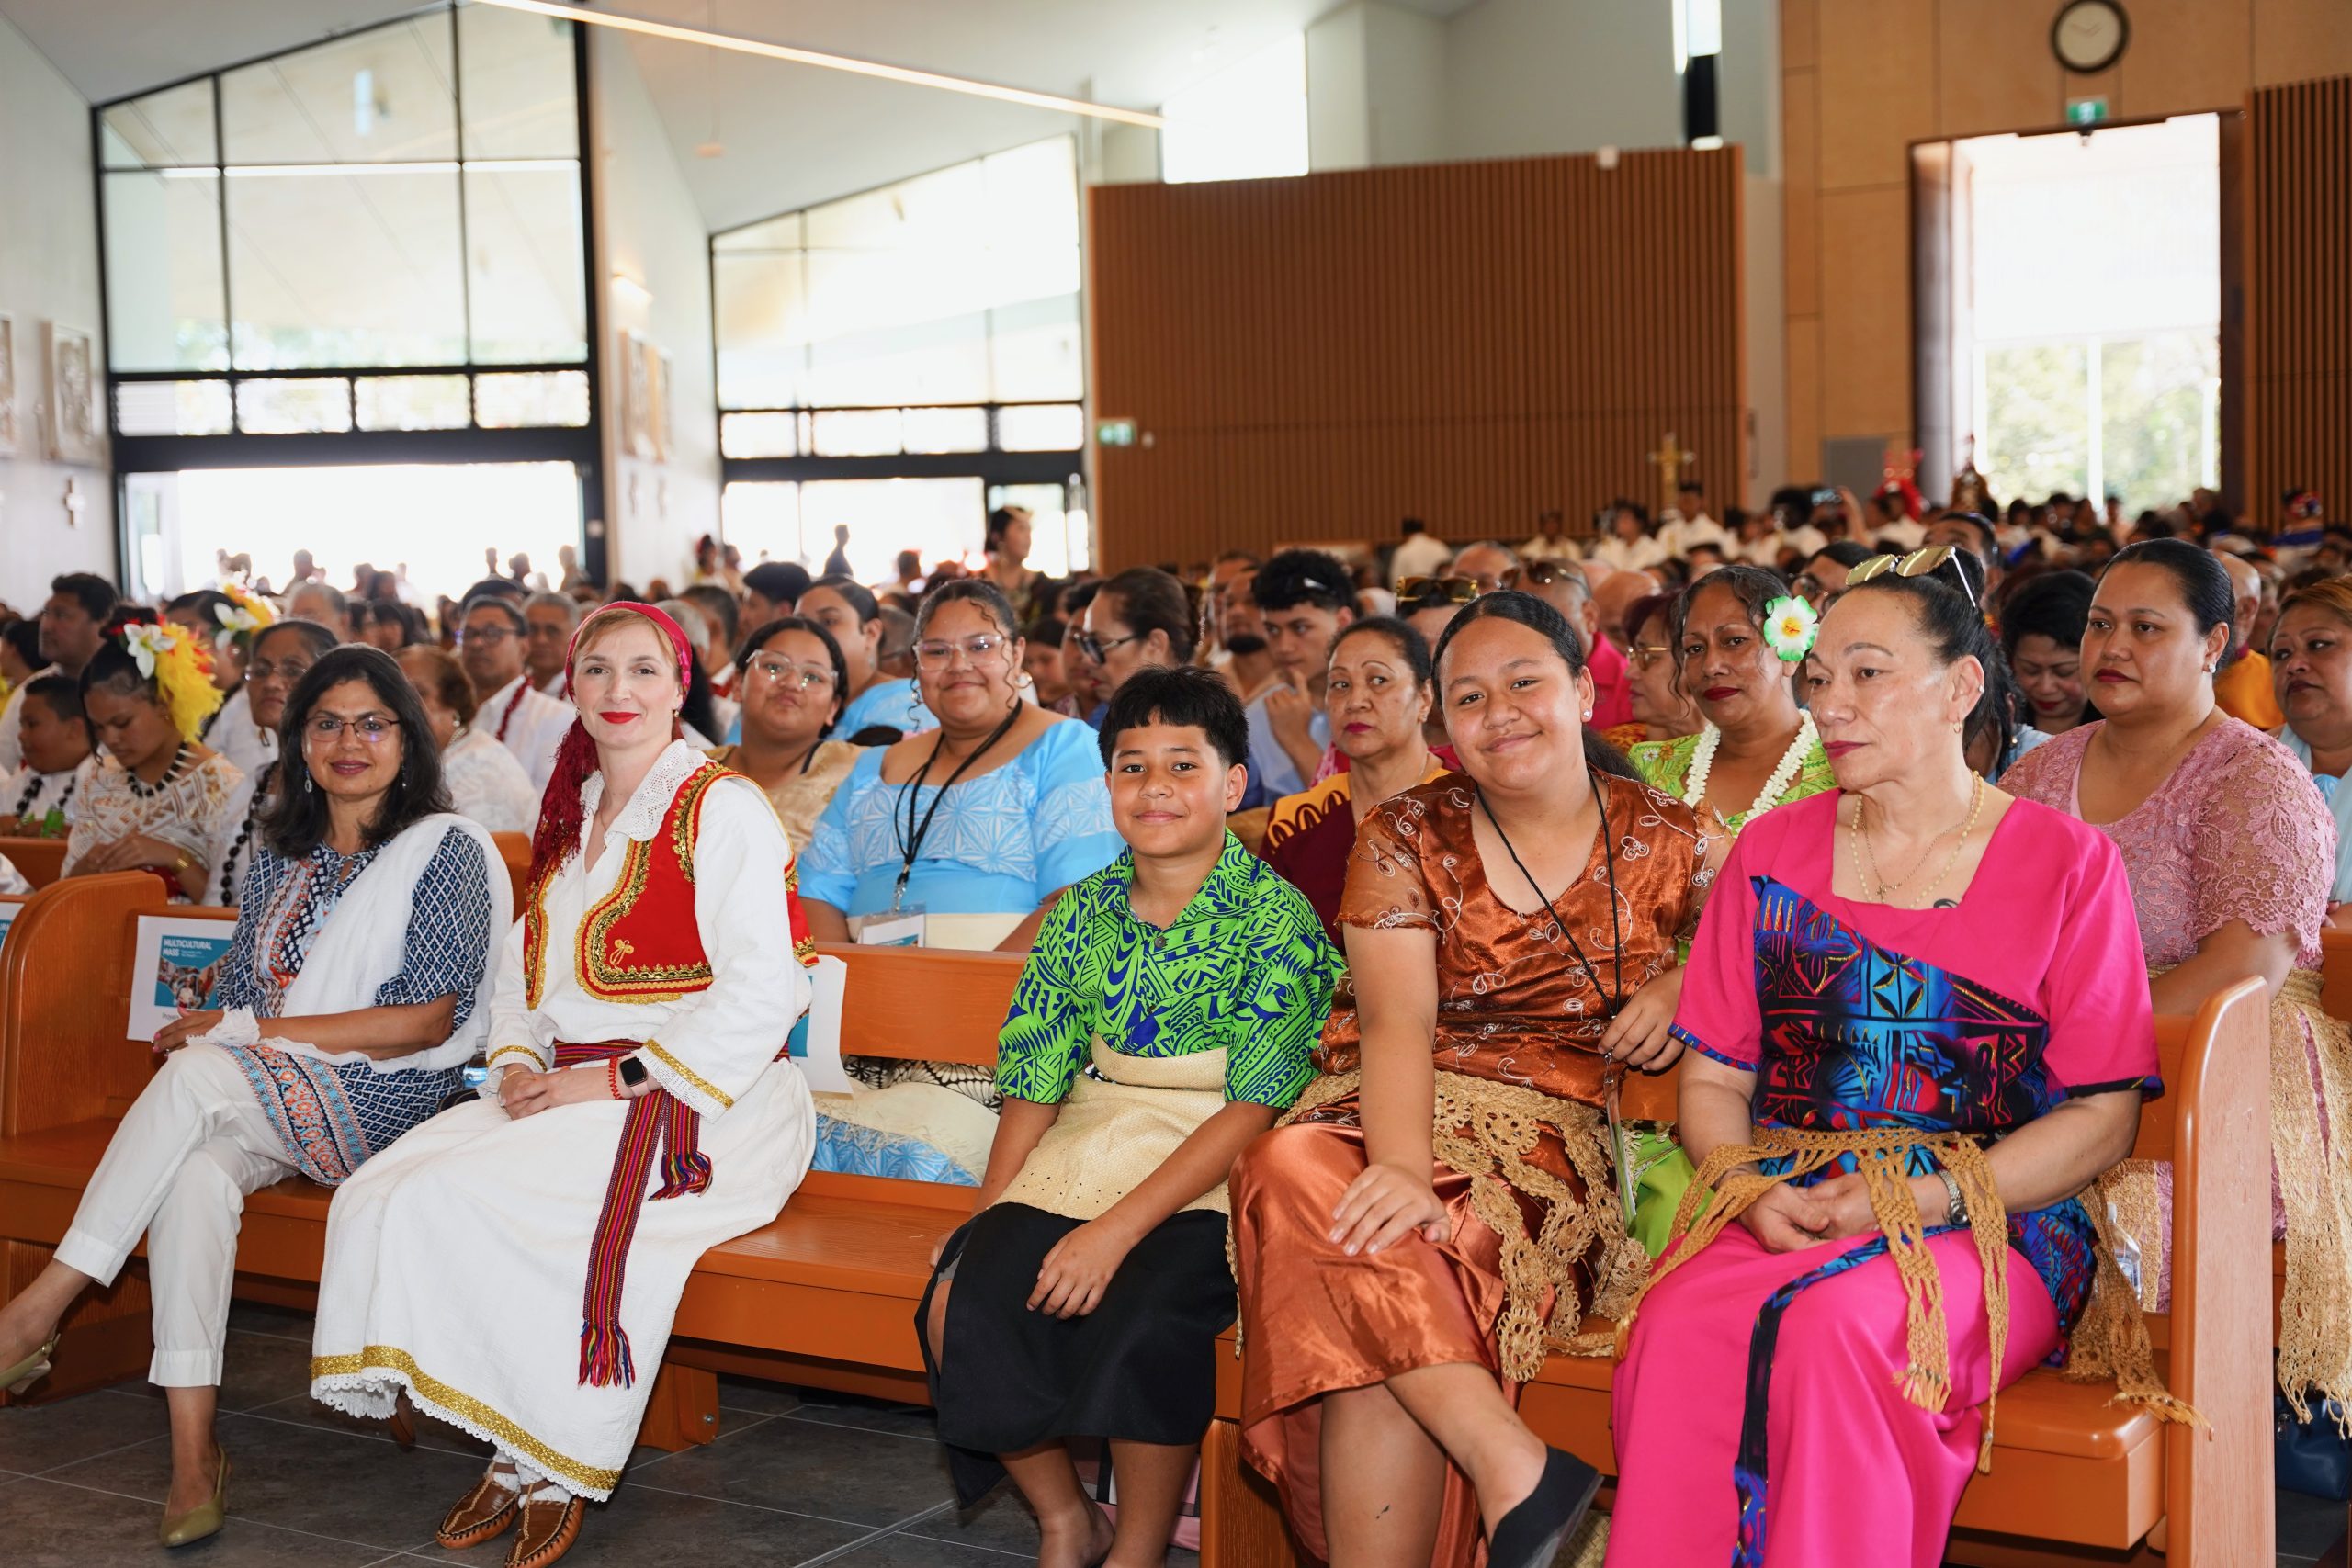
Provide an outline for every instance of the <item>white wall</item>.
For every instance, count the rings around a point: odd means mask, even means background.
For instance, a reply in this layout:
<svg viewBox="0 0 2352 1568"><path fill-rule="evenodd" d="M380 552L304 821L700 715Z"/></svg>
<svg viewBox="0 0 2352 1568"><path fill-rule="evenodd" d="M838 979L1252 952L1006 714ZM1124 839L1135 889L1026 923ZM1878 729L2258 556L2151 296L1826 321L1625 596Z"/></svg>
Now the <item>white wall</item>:
<svg viewBox="0 0 2352 1568"><path fill-rule="evenodd" d="M0 313L14 317L17 436L16 457L0 456L0 600L23 612L38 608L54 574L88 570L113 578L117 564L112 479L105 469L60 467L45 462L46 438L39 410L47 393L40 327L45 321L99 333L101 302L87 104L12 25L0 17ZM70 525L63 498L69 478L86 500L78 526Z"/></svg>
<svg viewBox="0 0 2352 1568"><path fill-rule="evenodd" d="M588 28L593 81L591 133L596 152L594 280L602 285L604 342L596 348L605 426L607 565L614 576L641 588L655 576L683 587L695 537L719 530L718 434L712 367L711 314L707 231L674 157L671 141L625 41L605 28ZM620 454L623 401L619 333L634 331L670 356L673 451L662 464Z"/></svg>
<svg viewBox="0 0 2352 1568"><path fill-rule="evenodd" d="M1671 15L1667 0L1481 0L1446 23L1448 157L1463 159L1589 152L1603 145L1634 148L1679 145L1680 139L1679 83L1673 70Z"/></svg>

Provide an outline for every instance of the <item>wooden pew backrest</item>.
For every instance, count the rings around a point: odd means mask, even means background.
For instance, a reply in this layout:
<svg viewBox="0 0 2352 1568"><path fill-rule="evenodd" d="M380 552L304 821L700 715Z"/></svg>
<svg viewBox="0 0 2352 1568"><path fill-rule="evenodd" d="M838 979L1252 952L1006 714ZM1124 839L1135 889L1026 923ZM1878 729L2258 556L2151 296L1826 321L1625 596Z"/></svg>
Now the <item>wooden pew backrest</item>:
<svg viewBox="0 0 2352 1568"><path fill-rule="evenodd" d="M516 917L520 918L531 858L531 838L524 833L502 832L491 835L510 879Z"/></svg>
<svg viewBox="0 0 2352 1568"><path fill-rule="evenodd" d="M144 873L121 873L61 881L38 891L20 909L0 951L0 1133L7 1134L120 1112L153 1074L146 1043L127 1043L123 1034L137 917L166 907L162 883Z"/></svg>
<svg viewBox="0 0 2352 1568"><path fill-rule="evenodd" d="M818 952L842 959L850 968L840 1045L845 1054L908 1060L931 1060L994 1066L998 1037L1023 962L1021 954L825 943Z"/></svg>
<svg viewBox="0 0 2352 1568"><path fill-rule="evenodd" d="M61 879L67 842L63 838L0 837L0 851L37 891Z"/></svg>

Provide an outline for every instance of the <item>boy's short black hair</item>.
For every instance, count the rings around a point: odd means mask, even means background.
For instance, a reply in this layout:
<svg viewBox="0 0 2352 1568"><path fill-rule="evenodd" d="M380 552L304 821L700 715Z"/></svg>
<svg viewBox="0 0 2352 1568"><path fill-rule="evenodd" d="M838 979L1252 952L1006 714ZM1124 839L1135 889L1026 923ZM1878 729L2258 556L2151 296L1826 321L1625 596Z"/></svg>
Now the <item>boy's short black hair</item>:
<svg viewBox="0 0 2352 1568"><path fill-rule="evenodd" d="M1251 592L1261 611L1278 612L1306 604L1335 613L1356 605L1352 572L1336 558L1323 551L1295 548L1278 552L1258 570Z"/></svg>
<svg viewBox="0 0 2352 1568"><path fill-rule="evenodd" d="M1134 674L1114 693L1097 739L1105 768L1110 767L1124 731L1157 724L1201 728L1227 768L1246 762L1249 748L1249 731L1243 706L1231 689L1210 671L1189 667L1148 668Z"/></svg>

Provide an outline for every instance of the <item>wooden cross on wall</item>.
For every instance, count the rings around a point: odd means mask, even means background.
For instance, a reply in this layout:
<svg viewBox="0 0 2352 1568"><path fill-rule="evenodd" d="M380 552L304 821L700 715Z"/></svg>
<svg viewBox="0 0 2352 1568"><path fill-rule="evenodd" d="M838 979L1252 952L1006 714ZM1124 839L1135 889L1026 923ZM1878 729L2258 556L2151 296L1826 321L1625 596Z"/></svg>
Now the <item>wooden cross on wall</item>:
<svg viewBox="0 0 2352 1568"><path fill-rule="evenodd" d="M1672 507L1677 498L1679 482L1683 467L1696 464L1697 454L1680 447L1676 434L1668 431L1662 438L1660 449L1648 455L1646 459L1659 468L1661 480L1661 511Z"/></svg>

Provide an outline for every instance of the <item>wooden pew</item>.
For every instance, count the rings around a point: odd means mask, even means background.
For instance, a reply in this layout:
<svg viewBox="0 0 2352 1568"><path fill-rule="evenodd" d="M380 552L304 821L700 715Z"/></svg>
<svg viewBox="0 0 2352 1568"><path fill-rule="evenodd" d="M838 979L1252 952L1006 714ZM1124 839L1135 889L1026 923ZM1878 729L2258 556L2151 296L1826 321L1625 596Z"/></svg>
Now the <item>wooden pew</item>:
<svg viewBox="0 0 2352 1568"><path fill-rule="evenodd" d="M0 851L37 891L60 879L68 841L64 838L0 837Z"/></svg>
<svg viewBox="0 0 2352 1568"><path fill-rule="evenodd" d="M2246 980L2208 999L2193 1020L2158 1020L2167 1095L2144 1112L2134 1155L2175 1161L2174 1307L2166 1331L2169 1385L2211 1422L2210 1434L2106 1403L2112 1386L2074 1384L2043 1369L2000 1395L1993 1472L1974 1478L1963 1497L1947 1561L2001 1568L2076 1562L2199 1568L2269 1562L2275 1558L2269 1389L2271 1344L2264 1305L2269 1232L2267 1004L2258 981ZM1288 1568L1298 1562L1270 1487L1239 1458L1239 1360L1220 1358L1217 1412L1202 1461L1203 1562L1221 1568ZM1521 1413L1538 1434L1613 1474L1609 1395L1614 1368L1607 1361L1555 1355L1521 1395ZM1671 1077L1630 1080L1623 1108L1631 1118L1672 1119ZM2162 1524L2169 1557L2160 1559L2146 1539Z"/></svg>
<svg viewBox="0 0 2352 1568"><path fill-rule="evenodd" d="M531 858L531 840L528 834L503 832L492 835L510 879L514 908L518 916L522 909Z"/></svg>

